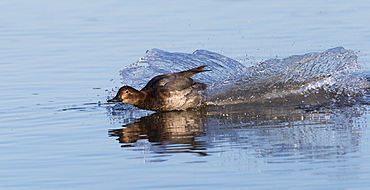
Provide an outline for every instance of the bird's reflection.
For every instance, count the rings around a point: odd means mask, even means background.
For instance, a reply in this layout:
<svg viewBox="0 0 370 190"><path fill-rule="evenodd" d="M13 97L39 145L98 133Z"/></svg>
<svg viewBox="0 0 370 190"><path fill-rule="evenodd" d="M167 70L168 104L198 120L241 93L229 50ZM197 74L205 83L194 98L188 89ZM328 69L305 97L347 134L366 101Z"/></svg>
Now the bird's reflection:
<svg viewBox="0 0 370 190"><path fill-rule="evenodd" d="M226 144L236 144L240 147L253 147L258 156L267 157L285 157L289 155L303 155L307 157L314 158L324 155L328 157L333 154L357 151L358 142L360 137L360 130L355 128L353 119L359 117L364 113L360 106L332 108L321 107L304 110L300 108L288 106L269 106L246 104L238 104L227 106L211 106L197 110L161 112L139 118L135 122L124 125L117 129L109 129L109 136L116 137L123 147L137 147L142 145L143 140L148 142L151 147L149 151L156 153L196 153L200 155L207 155L214 150L214 147L224 147L227 152ZM327 154L321 154L324 152L328 150Z"/></svg>
<svg viewBox="0 0 370 190"><path fill-rule="evenodd" d="M189 110L187 111L157 112L151 115L140 118L137 122L123 125L122 128L109 130L109 136L114 137L119 137L116 139L126 147L133 146L132 144L142 139L146 139L154 145L160 147L156 149L156 153L186 153L184 152L197 153L200 155L208 155L201 150L205 150L205 146L203 141L197 140L197 137L203 136L205 131L204 120L205 119L204 110Z"/></svg>

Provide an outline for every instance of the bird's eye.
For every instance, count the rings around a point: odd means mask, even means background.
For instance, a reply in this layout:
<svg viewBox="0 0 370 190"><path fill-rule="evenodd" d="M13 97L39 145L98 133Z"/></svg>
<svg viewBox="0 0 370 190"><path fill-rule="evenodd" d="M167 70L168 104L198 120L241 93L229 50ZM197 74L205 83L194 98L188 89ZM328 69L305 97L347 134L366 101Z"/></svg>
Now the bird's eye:
<svg viewBox="0 0 370 190"><path fill-rule="evenodd" d="M127 94L130 92L127 90L126 93Z"/></svg>

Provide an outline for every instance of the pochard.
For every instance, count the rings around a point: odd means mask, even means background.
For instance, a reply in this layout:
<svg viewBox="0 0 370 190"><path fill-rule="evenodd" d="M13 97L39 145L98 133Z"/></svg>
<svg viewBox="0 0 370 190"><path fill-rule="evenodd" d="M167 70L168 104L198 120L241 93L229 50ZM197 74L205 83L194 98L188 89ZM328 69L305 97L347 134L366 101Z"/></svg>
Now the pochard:
<svg viewBox="0 0 370 190"><path fill-rule="evenodd" d="M146 86L139 91L129 86L124 86L120 88L116 96L112 99L108 100L108 102L121 102L127 104L131 104L141 109L157 111L185 110L191 108L196 108L202 105L204 101L203 91L206 89L207 85L203 83L198 82L190 77L200 72L209 71L204 69L207 65L202 66L181 72L159 75L153 78L146 84Z"/></svg>

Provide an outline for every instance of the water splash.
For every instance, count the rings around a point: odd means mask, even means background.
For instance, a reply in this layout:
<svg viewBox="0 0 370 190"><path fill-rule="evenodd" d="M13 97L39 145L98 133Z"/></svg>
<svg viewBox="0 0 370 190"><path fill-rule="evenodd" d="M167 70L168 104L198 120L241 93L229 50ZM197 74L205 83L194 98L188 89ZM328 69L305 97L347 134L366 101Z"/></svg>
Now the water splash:
<svg viewBox="0 0 370 190"><path fill-rule="evenodd" d="M301 101L301 97L306 97L319 95L323 96L328 100L337 100L343 97L363 96L368 86L368 82L356 70L361 67L357 62L357 56L355 52L347 50L342 47L336 47L320 53L309 53L302 55L295 55L281 59L271 59L258 63L251 67L247 67L235 60L219 54L205 50L197 50L191 54L183 53L171 53L157 49L153 49L146 52L147 55L121 71L122 79L123 84L132 86L136 88L140 89L153 77L157 75L162 74L182 71L203 65L208 65L207 69L213 70L210 72L206 72L195 75L195 79L208 85L207 93L207 101L216 104L226 104L244 102L263 102L267 100L279 99L283 98L293 100Z"/></svg>
<svg viewBox="0 0 370 190"><path fill-rule="evenodd" d="M191 54L183 53L171 53L157 49L147 50L145 57L141 58L138 62L134 63L120 71L122 78L122 83L139 89L145 86L148 81L155 76L168 73L178 72L194 68L203 65L208 65L207 69L211 69L213 72L205 72L194 76L193 78L210 86L220 81L225 81L229 78L238 73L242 73L246 67L238 62L225 56L212 52L204 50L197 50Z"/></svg>

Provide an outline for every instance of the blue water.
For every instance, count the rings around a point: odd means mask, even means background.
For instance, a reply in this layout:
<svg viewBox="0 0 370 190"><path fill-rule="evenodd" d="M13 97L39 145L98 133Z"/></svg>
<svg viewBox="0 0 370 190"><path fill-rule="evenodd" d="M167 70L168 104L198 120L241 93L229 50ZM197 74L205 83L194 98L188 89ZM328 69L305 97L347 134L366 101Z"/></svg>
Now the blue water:
<svg viewBox="0 0 370 190"><path fill-rule="evenodd" d="M191 53L199 48L223 55L248 66L270 59L323 51L339 46L356 51L363 76L368 76L370 58L369 51L370 26L368 21L370 4L366 0L351 1L287 1L283 2L267 1L150 1L143 2L99 1L19 1L0 2L0 88L1 93L0 100L0 189L222 189L367 189L370 184L370 168L368 162L370 154L369 112L368 97L361 98L357 103L339 104L327 104L323 106L260 104L244 104L224 107L212 106L196 112L181 112L159 113L115 107L111 104L106 104L107 96L122 84L120 70L144 57L146 51L155 48L171 52Z"/></svg>

